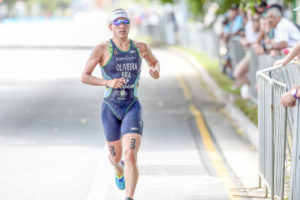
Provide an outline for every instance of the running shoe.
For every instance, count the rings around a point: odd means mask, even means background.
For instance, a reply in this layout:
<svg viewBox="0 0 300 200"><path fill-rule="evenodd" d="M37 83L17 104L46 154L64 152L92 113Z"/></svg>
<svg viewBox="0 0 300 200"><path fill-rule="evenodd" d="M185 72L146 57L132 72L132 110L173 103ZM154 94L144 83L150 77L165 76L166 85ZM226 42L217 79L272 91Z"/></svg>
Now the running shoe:
<svg viewBox="0 0 300 200"><path fill-rule="evenodd" d="M124 190L125 188L125 183L124 172L123 171L123 175L120 177L119 178L116 174L115 179L115 181L117 186L120 190ZM124 171L124 162L122 160L120 163Z"/></svg>

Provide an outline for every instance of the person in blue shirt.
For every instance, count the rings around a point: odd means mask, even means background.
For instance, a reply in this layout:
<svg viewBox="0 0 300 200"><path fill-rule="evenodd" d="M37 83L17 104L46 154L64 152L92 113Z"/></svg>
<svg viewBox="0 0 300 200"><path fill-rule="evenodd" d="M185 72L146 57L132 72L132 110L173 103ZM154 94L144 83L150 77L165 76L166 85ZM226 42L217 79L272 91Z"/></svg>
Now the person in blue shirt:
<svg viewBox="0 0 300 200"><path fill-rule="evenodd" d="M239 13L239 5L235 4L233 4L231 8L226 15L227 15L226 18L228 19L226 24L225 22L225 24L222 35L223 38L227 43L229 39L234 36L241 35L243 30L244 24L243 20L243 16Z"/></svg>
<svg viewBox="0 0 300 200"><path fill-rule="evenodd" d="M223 73L227 73L228 70L232 70L232 68L230 50L228 47L228 43L230 39L231 38L235 36L243 36L244 34L244 20L242 15L240 14L239 9L239 5L237 4L232 4L231 8L230 9L227 13L226 19L224 23L223 22L224 26L223 31L221 35L221 39L225 45L226 49L226 54L224 58L223 71Z"/></svg>

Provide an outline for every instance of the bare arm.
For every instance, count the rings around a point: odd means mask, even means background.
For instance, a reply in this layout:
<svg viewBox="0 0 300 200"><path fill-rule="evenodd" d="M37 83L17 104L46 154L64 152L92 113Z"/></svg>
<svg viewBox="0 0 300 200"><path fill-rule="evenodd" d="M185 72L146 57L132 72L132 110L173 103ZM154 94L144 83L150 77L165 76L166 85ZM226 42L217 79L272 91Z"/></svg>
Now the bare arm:
<svg viewBox="0 0 300 200"><path fill-rule="evenodd" d="M146 61L149 67L150 67L150 71L149 72L151 76L155 79L158 79L160 76L160 67L159 62L155 56L153 54L150 47L147 45L143 43L139 43L139 49L142 56Z"/></svg>
<svg viewBox="0 0 300 200"><path fill-rule="evenodd" d="M296 102L296 98L293 96L292 95L291 91L289 91L283 94L282 95L280 101L281 103L284 107L295 106ZM299 85L295 85L294 84L293 89L296 88L298 88L297 95L296 93L297 98L300 98L300 87Z"/></svg>
<svg viewBox="0 0 300 200"><path fill-rule="evenodd" d="M260 43L263 38L264 38L264 34L265 34L263 30L261 29L259 32L257 39L255 43L261 44Z"/></svg>
<svg viewBox="0 0 300 200"><path fill-rule="evenodd" d="M101 59L102 59L104 54L106 50L106 45L104 44L100 44L102 45L99 45L95 48L87 62L82 73L81 80L83 83L95 86L105 86L113 88L118 88L122 87L125 82L124 78L109 80L107 80L93 76L92 75L93 70L94 70L98 63L100 63Z"/></svg>
<svg viewBox="0 0 300 200"><path fill-rule="evenodd" d="M300 54L300 42L298 42L292 50L284 59L284 63L286 64L290 62L292 60L298 55Z"/></svg>
<svg viewBox="0 0 300 200"><path fill-rule="evenodd" d="M106 86L107 84L107 80L102 79L94 76L92 76L92 72L93 72L96 66L101 60L103 56L105 49L105 45L98 45L94 50L88 60L83 70L81 77L81 81L86 84L97 86Z"/></svg>
<svg viewBox="0 0 300 200"><path fill-rule="evenodd" d="M291 61L297 56L300 55L300 42L298 42L285 58L281 60L276 61L274 64L275 65L285 65Z"/></svg>
<svg viewBox="0 0 300 200"><path fill-rule="evenodd" d="M272 45L272 50L281 50L287 47L287 42L285 41L281 41L283 42L275 43Z"/></svg>

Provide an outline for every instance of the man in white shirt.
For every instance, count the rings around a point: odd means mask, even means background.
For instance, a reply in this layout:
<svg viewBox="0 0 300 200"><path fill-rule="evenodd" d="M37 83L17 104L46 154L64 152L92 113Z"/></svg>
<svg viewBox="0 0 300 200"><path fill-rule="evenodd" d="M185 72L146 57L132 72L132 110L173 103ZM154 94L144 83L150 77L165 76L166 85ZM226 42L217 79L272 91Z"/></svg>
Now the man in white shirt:
<svg viewBox="0 0 300 200"><path fill-rule="evenodd" d="M294 46L299 40L300 42L300 32L294 23L287 19L282 16L282 11L280 6L278 5L273 5L268 9L267 14L267 18L272 28L274 28L274 42L270 45L269 45L265 48L270 51L275 50L279 51L285 48L289 48Z"/></svg>
<svg viewBox="0 0 300 200"><path fill-rule="evenodd" d="M292 61L297 62L299 62L300 60L300 40L293 48L285 58L278 60L277 59L273 65L275 66L278 65L285 65ZM300 7L298 7L293 10L295 11L300 11Z"/></svg>

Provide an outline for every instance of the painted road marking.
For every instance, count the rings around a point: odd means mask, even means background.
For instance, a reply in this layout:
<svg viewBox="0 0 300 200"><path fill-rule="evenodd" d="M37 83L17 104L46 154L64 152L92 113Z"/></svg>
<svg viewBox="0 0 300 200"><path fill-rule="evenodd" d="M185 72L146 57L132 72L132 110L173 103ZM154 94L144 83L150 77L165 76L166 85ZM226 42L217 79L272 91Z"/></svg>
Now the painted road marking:
<svg viewBox="0 0 300 200"><path fill-rule="evenodd" d="M205 149L207 152L211 161L223 183L225 187L227 195L229 199L233 199L234 192L235 193L237 193L236 186L232 179L231 178L227 168L226 167L222 159L222 157L215 146L205 122L203 116L199 110L193 105L189 105L189 109L193 115L195 119L196 123L198 129L204 145ZM191 100L192 99L192 95L190 90L182 74L178 72L177 76L180 85L183 91L184 95L187 100ZM235 199L240 199L235 196L234 200Z"/></svg>
<svg viewBox="0 0 300 200"><path fill-rule="evenodd" d="M219 176L221 178L226 189L227 194L230 199L233 199L233 192L236 187L236 186L232 180L226 167L222 160L222 158L220 154L216 148L212 139L209 131L204 120L203 116L199 110L194 106L190 104L189 108L195 118L196 124L198 128L200 134L205 148L213 165L214 165Z"/></svg>
<svg viewBox="0 0 300 200"><path fill-rule="evenodd" d="M180 73L176 73L177 79L179 80L179 84L181 87L184 93L184 95L186 99L187 101L188 99L188 101L192 99L192 95L186 83L185 82L183 75Z"/></svg>

